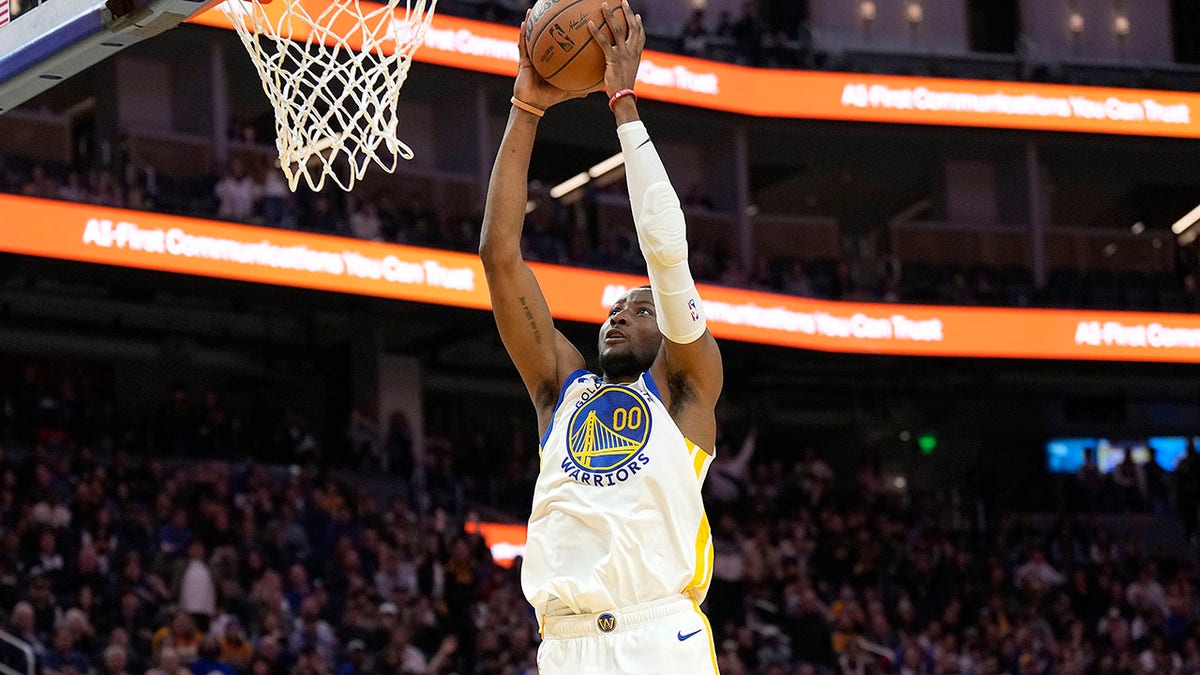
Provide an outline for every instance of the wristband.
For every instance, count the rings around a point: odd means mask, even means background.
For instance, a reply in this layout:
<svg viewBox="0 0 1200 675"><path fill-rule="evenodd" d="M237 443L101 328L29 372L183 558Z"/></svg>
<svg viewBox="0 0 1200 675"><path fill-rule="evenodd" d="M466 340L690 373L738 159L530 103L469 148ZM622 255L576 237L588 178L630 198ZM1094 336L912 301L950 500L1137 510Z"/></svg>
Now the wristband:
<svg viewBox="0 0 1200 675"><path fill-rule="evenodd" d="M615 105L617 101L626 96L632 96L636 101L637 96L633 89L622 89L614 93L611 97L609 103L610 111L615 112Z"/></svg>
<svg viewBox="0 0 1200 675"><path fill-rule="evenodd" d="M522 101L515 96L511 97L511 103L518 108L539 118L543 117L545 113L545 109L540 108L531 104Z"/></svg>

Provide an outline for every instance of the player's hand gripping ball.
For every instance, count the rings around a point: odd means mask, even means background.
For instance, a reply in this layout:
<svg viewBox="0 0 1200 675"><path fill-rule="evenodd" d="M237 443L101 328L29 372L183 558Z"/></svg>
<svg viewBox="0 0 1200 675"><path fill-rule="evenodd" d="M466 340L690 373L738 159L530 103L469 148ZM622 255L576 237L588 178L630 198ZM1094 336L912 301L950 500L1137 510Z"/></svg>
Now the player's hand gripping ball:
<svg viewBox="0 0 1200 675"><path fill-rule="evenodd" d="M589 31L588 22L593 21L605 39L613 41L612 30L616 31L618 39L624 39L628 33L628 22L619 0L608 0L610 14L606 22L602 5L606 0L539 0L532 10L526 25L526 44L534 69L551 85L567 91L587 91L603 83L605 71L605 54Z"/></svg>

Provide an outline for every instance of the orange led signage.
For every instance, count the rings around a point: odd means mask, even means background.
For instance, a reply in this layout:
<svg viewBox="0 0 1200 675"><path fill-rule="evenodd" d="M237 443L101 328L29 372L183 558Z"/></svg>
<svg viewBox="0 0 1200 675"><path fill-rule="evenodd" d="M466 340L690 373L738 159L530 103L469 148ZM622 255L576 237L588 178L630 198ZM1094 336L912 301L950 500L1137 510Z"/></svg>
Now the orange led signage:
<svg viewBox="0 0 1200 675"><path fill-rule="evenodd" d="M527 529L525 525L519 524L468 521L464 525L464 531L469 534L480 534L483 538L491 553L494 562L501 567L508 569L512 567L516 557L524 556L527 539Z"/></svg>
<svg viewBox="0 0 1200 675"><path fill-rule="evenodd" d="M652 51L645 52L638 76L638 95L667 102L753 116L1094 133L1200 138L1200 94L1192 93L1047 84L750 68ZM516 28L436 14L422 46L415 52L415 61L506 76L515 74L518 57ZM226 28L232 27L218 8L191 18L190 22ZM350 25L345 28L349 43L354 46L357 39ZM267 13L281 11L282 2L265 5ZM327 0L307 0L318 12ZM397 35L410 35L401 22ZM308 37L298 32L296 40Z"/></svg>
<svg viewBox="0 0 1200 675"><path fill-rule="evenodd" d="M468 254L0 194L0 210L6 226L0 251L50 258L486 310L490 304L479 257ZM962 357L1132 361L1200 363L1200 315L1091 311L919 306L825 301L721 287L701 286L710 327L718 338L833 352ZM646 280L636 276L548 265L532 264L556 319L600 324L615 298Z"/></svg>

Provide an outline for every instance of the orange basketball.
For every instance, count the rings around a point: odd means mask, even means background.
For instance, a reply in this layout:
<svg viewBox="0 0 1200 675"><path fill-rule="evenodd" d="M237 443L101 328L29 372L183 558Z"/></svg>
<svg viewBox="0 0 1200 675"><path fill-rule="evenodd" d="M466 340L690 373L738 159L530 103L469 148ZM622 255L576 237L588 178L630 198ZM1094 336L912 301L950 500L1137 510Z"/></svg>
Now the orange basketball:
<svg viewBox="0 0 1200 675"><path fill-rule="evenodd" d="M612 42L612 37L604 19L603 0L539 0L532 10L526 25L526 43L530 58L537 72L553 86L570 91L583 91L602 83L605 69L604 53L588 29L588 21L593 21L604 37ZM607 0L612 14L610 19L622 39L628 34L628 24L619 0Z"/></svg>

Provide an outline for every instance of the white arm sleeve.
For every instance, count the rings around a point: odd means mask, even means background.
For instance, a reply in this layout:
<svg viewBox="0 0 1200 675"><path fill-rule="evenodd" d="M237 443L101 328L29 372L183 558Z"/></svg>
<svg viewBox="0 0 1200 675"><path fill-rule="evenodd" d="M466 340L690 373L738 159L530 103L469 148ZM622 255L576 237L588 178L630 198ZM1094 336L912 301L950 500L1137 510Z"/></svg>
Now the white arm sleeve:
<svg viewBox="0 0 1200 675"><path fill-rule="evenodd" d="M706 332L706 322L703 306L688 267L688 251L685 220L678 197L642 121L633 121L617 127L625 162L625 169L632 210L641 250L646 260L660 330L667 339L679 344L688 344L700 338Z"/></svg>

